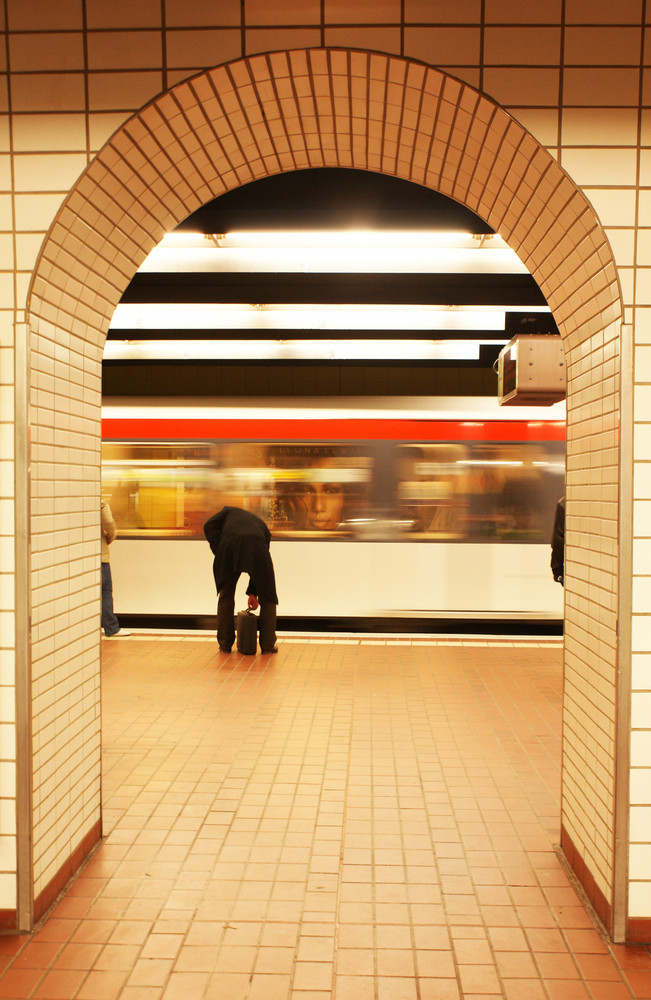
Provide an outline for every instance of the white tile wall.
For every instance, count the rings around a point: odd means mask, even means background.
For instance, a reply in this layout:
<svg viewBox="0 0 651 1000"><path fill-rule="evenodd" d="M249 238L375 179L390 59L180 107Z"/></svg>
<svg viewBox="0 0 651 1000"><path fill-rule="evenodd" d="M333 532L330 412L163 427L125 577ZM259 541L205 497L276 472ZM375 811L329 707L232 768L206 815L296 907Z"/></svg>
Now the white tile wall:
<svg viewBox="0 0 651 1000"><path fill-rule="evenodd" d="M12 235L11 180L6 168L7 157L2 156L3 168L0 174L0 228L3 238L0 247L0 286L2 293L0 316L0 909L15 909L17 896L16 831L16 776L15 615L16 599L14 533L15 514L14 503L15 456L14 441L14 345L13 328L14 288L12 278L15 265ZM8 119L2 118L1 147L3 152L8 150Z"/></svg>
<svg viewBox="0 0 651 1000"><path fill-rule="evenodd" d="M651 887L651 854L648 821L651 814L651 606L651 564L648 560L651 555L651 452L648 445L651 428L651 341L651 314L648 309L635 308L636 346L634 357L635 406L634 411L634 479L632 645L631 748L630 879L629 913L633 916L648 916ZM641 279L636 290L635 301L639 304L651 301L650 252L649 230L638 230L638 262ZM639 213L641 225L649 225L651 206L646 192L640 199ZM649 168L648 160L644 157L643 168L646 174Z"/></svg>
<svg viewBox="0 0 651 1000"><path fill-rule="evenodd" d="M636 187L651 178L651 160L636 151L641 8L638 0L552 0L541 6L510 0L404 1L404 23L397 0L325 1L323 25L319 3L206 0L186 3L159 0L86 0L86 38L80 2L44 5L37 0L7 0L11 86L11 173L0 164L0 233L15 237L16 262L4 272L19 291L16 316L20 320L38 247L89 159L125 121L124 129L102 150L58 217L38 266L30 312L33 328L33 439L32 526L36 893L44 888L99 813L99 772L82 768L80 746L90 747L91 764L100 760L97 704L75 701L73 692L97 688L98 656L97 585L99 367L104 329L127 278L162 232L215 194L268 172L326 163L354 164L435 185L478 211L502 232L534 271L566 335L569 377L567 638L564 824L607 900L612 897L615 665L617 601L618 361L619 290L645 344L651 343L651 273L648 232L635 236L635 224L651 227L651 197ZM651 517L644 445L636 459L634 634L635 678L632 753L637 811L651 801L651 749L645 657L651 654L651 619L646 615ZM261 57L180 85L172 96L128 119L170 85L213 64L262 50L326 44L368 46L442 65L501 103L530 133L449 78L379 56L312 53ZM11 505L9 465L0 475L0 575L0 682L10 693L13 681ZM10 336L0 339L0 428L3 462L11 463L13 355ZM646 840L632 844L631 915L651 917L651 873ZM647 353L640 348L635 359L635 420L651 421L651 373ZM1 806L12 798L11 719L0 719L0 774L8 779L0 799L0 837L11 836ZM158 141L179 169L169 183L143 169L134 150L156 159ZM619 275L593 210L574 185L585 185L587 197L610 229ZM248 99L249 122L228 103L233 79ZM230 166L198 107L200 102L219 138L242 151ZM11 905L13 871L0 869L0 909ZM192 161L175 134L190 128L199 140ZM55 484L72 483L64 503L57 498ZM404 108L406 128L394 128L395 110ZM260 96L265 103L266 124L255 111ZM133 220L138 226L133 241L125 235ZM520 63L508 65L512 51L521 52ZM636 834L645 826L634 812ZM449 143L447 121L457 129Z"/></svg>

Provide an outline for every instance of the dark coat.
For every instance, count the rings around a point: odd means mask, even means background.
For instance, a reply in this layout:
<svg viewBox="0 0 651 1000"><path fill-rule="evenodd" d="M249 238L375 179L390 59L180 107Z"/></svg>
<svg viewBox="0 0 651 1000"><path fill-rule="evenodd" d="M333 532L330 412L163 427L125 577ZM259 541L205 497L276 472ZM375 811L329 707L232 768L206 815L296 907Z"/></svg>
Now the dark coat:
<svg viewBox="0 0 651 1000"><path fill-rule="evenodd" d="M563 583L564 574L564 549L565 527L565 497L563 497L557 502L551 540L551 567L553 575L555 581Z"/></svg>
<svg viewBox="0 0 651 1000"><path fill-rule="evenodd" d="M269 550L271 535L268 527L260 517L240 508L225 506L204 524L204 533L214 555L213 572L218 593L227 580L238 576L243 572L249 574L250 580L246 593L261 597L274 604L278 604L273 563Z"/></svg>

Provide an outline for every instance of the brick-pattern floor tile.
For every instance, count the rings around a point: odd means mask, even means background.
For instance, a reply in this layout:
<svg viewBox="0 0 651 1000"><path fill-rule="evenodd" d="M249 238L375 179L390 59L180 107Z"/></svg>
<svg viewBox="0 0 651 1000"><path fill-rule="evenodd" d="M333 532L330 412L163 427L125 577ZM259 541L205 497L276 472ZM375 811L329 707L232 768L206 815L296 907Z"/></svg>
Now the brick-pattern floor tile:
<svg viewBox="0 0 651 1000"><path fill-rule="evenodd" d="M220 656L211 636L135 634L129 644L103 644L103 764L105 841L33 935L0 937L0 1000L224 1000L620 1000L651 997L650 949L610 946L584 907L556 851L559 828L560 727L562 651L560 640L290 636L274 658Z"/></svg>

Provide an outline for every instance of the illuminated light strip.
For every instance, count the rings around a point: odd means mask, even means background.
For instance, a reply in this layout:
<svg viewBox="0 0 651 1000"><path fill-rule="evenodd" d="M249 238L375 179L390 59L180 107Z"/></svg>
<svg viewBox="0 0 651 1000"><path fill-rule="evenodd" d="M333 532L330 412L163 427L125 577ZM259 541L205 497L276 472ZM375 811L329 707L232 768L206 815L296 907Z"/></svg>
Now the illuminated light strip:
<svg viewBox="0 0 651 1000"><path fill-rule="evenodd" d="M411 340L380 340L302 341L224 341L220 340L160 341L156 340L134 341L108 340L105 345L104 358L109 361L122 360L255 360L259 362L267 360L287 361L304 360L364 360L408 361L451 360L475 361L479 359L481 341L442 341L434 342ZM484 342L493 346L507 344L506 340Z"/></svg>
<svg viewBox="0 0 651 1000"><path fill-rule="evenodd" d="M139 269L139 273L298 273L307 275L337 273L356 274L379 273L407 274L426 273L449 274L529 274L528 270L513 251L505 247L492 249L420 246L383 246L375 243L361 246L341 243L326 247L292 246L240 247L218 248L211 246L176 248L154 248Z"/></svg>
<svg viewBox="0 0 651 1000"><path fill-rule="evenodd" d="M227 330L346 330L397 330L406 331L471 330L504 331L506 311L522 311L522 307L451 307L393 304L373 306L335 303L293 304L260 304L218 303L211 306L198 303L153 303L117 304L110 325L110 331L129 330L183 329L190 330L212 329ZM527 312L549 313L548 306L527 307Z"/></svg>
<svg viewBox="0 0 651 1000"><path fill-rule="evenodd" d="M525 420L487 421L480 426L469 427L461 421L338 419L306 420L276 419L186 419L180 418L150 419L118 418L102 417L102 438L108 441L149 440L222 441L239 440L262 441L284 441L391 440L439 443L450 441L565 441L565 424L561 421L554 421L531 428Z"/></svg>
<svg viewBox="0 0 651 1000"><path fill-rule="evenodd" d="M222 234L210 234L180 230L166 234L156 248L165 249L213 247L224 248L338 248L342 247L371 248L380 247L389 250L404 248L438 249L443 248L472 249L476 250L509 249L508 244L497 234L475 234L463 231L427 230L344 230L339 228L330 230L290 230L234 231Z"/></svg>

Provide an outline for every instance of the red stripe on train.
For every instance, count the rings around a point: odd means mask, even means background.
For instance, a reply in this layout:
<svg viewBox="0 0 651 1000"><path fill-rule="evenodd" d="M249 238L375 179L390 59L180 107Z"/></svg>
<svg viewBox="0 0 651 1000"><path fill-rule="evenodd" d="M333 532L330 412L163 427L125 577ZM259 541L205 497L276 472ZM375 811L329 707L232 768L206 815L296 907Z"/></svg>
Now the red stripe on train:
<svg viewBox="0 0 651 1000"><path fill-rule="evenodd" d="M565 441L565 423L561 421L488 420L484 421L442 420L354 419L255 419L103 418L102 423L102 437L106 440L228 440L262 440L309 441L363 440L450 441L465 440L507 441Z"/></svg>

